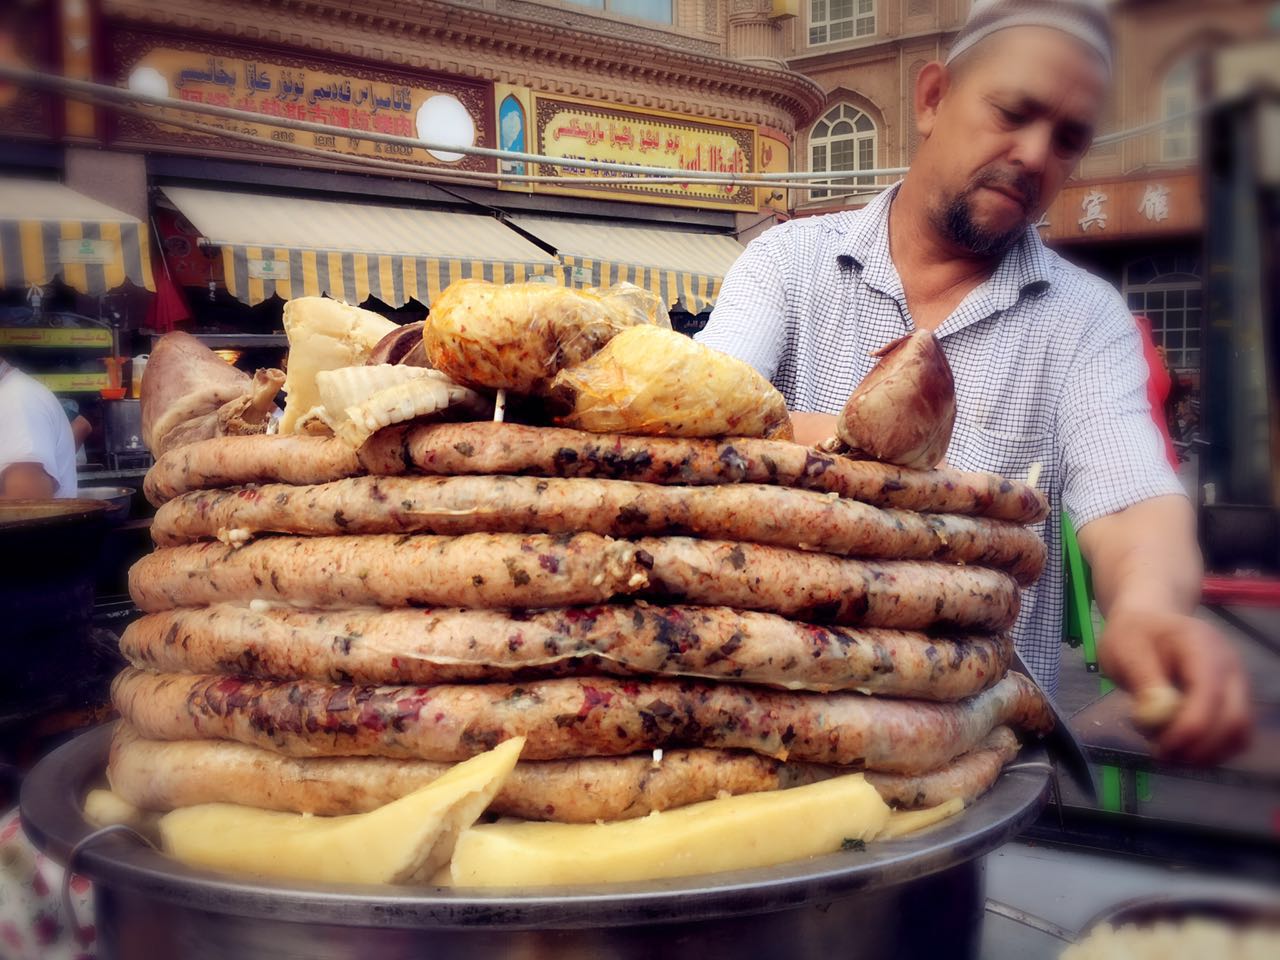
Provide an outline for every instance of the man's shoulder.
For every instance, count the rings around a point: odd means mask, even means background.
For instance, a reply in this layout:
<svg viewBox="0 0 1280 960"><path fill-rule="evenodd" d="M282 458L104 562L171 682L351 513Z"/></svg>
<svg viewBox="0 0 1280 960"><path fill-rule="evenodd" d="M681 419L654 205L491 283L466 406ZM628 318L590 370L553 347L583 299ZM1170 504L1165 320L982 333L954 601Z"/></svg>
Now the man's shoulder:
<svg viewBox="0 0 1280 960"><path fill-rule="evenodd" d="M772 227L765 231L753 242L773 246L790 246L796 248L819 245L847 234L864 215L863 209L797 217Z"/></svg>
<svg viewBox="0 0 1280 960"><path fill-rule="evenodd" d="M1109 281L1066 259L1050 247L1044 247L1044 255L1053 278L1053 285L1061 295L1077 296L1084 295L1093 298L1119 298L1119 293Z"/></svg>
<svg viewBox="0 0 1280 960"><path fill-rule="evenodd" d="M1121 294L1111 282L1066 259L1052 249L1043 248L1051 280L1047 291L1046 306L1061 311L1061 319L1069 322L1071 318L1077 318L1083 325L1095 328L1099 326L1114 328L1115 324L1132 325L1133 319Z"/></svg>
<svg viewBox="0 0 1280 960"><path fill-rule="evenodd" d="M0 394L7 402L26 408L34 406L43 411L54 410L62 411L61 404L49 388L33 377L20 370L12 370L0 383Z"/></svg>

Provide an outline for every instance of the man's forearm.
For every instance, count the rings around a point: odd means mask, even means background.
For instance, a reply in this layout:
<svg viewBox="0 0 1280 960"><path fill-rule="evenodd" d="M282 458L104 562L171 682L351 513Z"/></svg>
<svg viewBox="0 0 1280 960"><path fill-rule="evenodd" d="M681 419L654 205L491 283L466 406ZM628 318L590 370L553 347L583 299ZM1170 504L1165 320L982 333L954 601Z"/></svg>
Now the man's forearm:
<svg viewBox="0 0 1280 960"><path fill-rule="evenodd" d="M1199 602L1202 573L1202 563L1195 537L1194 515L1186 498L1170 496L1146 501L1112 515L1093 521L1080 530L1079 539L1082 550L1092 569L1095 594L1103 614L1109 616L1120 610L1140 610L1191 613Z"/></svg>

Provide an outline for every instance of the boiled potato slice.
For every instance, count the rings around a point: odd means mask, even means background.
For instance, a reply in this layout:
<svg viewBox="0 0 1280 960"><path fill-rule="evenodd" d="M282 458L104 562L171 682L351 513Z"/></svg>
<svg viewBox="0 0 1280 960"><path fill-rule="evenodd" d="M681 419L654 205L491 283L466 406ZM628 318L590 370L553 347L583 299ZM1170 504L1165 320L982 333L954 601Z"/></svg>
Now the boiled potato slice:
<svg viewBox="0 0 1280 960"><path fill-rule="evenodd" d="M150 839L154 839L160 815L152 812L142 810L112 791L105 789L96 789L89 792L85 799L84 808L85 819L97 828L120 824L131 827Z"/></svg>
<svg viewBox="0 0 1280 960"><path fill-rule="evenodd" d="M885 827L876 839L885 840L897 838L918 832L950 818L964 810L963 798L955 797L934 807L918 810L892 812Z"/></svg>
<svg viewBox="0 0 1280 960"><path fill-rule="evenodd" d="M476 826L464 832L455 849L450 869L452 887L519 887L640 881L767 866L840 850L846 840L872 841L889 821L890 809L860 773L790 789L722 798L633 820L602 824L569 824L511 821Z"/></svg>
<svg viewBox="0 0 1280 960"><path fill-rule="evenodd" d="M521 736L504 742L493 750L456 765L440 779L400 799L368 813L337 817L317 817L217 803L179 809L163 816L159 825L164 851L191 865L230 871L311 881L351 883L393 883L426 882L450 857L458 837L485 810L513 768L525 741Z"/></svg>

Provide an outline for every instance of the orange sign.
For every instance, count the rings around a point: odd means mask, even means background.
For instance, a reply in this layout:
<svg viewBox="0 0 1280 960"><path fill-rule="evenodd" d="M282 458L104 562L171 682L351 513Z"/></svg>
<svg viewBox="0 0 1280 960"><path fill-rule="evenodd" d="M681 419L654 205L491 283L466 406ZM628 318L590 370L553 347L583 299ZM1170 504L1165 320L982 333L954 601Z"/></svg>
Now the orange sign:
<svg viewBox="0 0 1280 960"><path fill-rule="evenodd" d="M1090 181L1066 186L1038 224L1044 240L1066 242L1105 241L1195 233L1203 227L1203 215L1199 179L1195 173L1178 173L1171 175L1153 174L1135 178Z"/></svg>

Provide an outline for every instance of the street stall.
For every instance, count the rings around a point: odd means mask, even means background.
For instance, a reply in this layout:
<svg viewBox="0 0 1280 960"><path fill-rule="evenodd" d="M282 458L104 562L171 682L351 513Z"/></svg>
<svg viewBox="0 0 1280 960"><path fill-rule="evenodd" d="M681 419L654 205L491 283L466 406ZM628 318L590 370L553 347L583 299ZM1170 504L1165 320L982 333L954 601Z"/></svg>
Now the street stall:
<svg viewBox="0 0 1280 960"><path fill-rule="evenodd" d="M203 299L186 330L153 329L137 404L137 433L146 450L147 548L119 567L127 592L110 695L112 717L46 756L22 783L21 820L0 821L0 845L22 832L67 874L60 896L68 935L104 957L203 956L797 957L1056 956L1059 944L1098 935L1081 960L1107 955L1108 923L1135 920L1140 942L1166 920L1175 943L1208 914L1213 942L1276 948L1276 911L1243 899L1161 910L1139 904L1060 927L992 894L987 867L1041 817L1081 748L1010 638L1024 596L1051 562L1036 527L1050 515L1039 463L1016 476L951 468L943 460L957 422L956 381L935 336L921 329L883 347L821 444L798 443L784 396L752 367L678 333L714 302L760 203L755 183L643 182L600 184L568 165L666 148L667 173L751 173L766 127L586 101L573 93L378 66L239 39L230 46L114 22L111 69L138 100L111 116L113 144L170 151L139 159L170 282ZM455 159L423 129L411 163L394 159L419 108L472 128ZM1035 952L991 952L993 917L1052 937ZM459 197L443 187L462 169L516 179ZM1111 718L1167 726L1177 704L1143 702ZM404 178L365 198L357 188L377 163ZM675 208L622 217L601 195L637 207L660 195ZM1056 878L1041 864L1025 885L1042 895ZM509 139L503 115L529 123ZM230 144L242 163L208 155Z"/></svg>
<svg viewBox="0 0 1280 960"><path fill-rule="evenodd" d="M119 467L111 455L131 451L144 454L132 425L138 401L128 398L127 367L130 332L123 329L126 319L111 296L127 284L144 291L155 290L148 224L53 181L0 176L0 286L10 303L0 318L0 345L34 376L88 419L95 429L87 446L98 468ZM91 316L74 310L78 304L88 304Z"/></svg>

